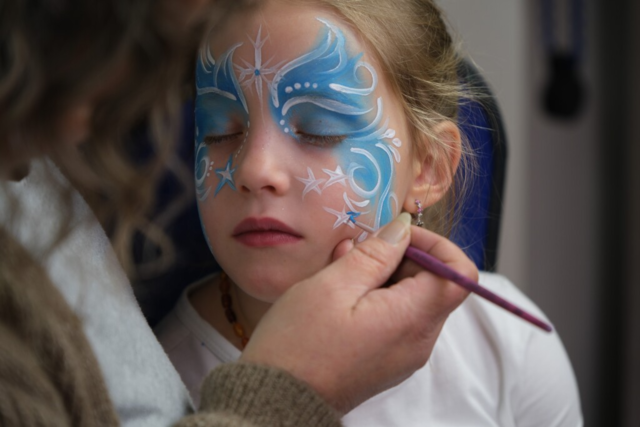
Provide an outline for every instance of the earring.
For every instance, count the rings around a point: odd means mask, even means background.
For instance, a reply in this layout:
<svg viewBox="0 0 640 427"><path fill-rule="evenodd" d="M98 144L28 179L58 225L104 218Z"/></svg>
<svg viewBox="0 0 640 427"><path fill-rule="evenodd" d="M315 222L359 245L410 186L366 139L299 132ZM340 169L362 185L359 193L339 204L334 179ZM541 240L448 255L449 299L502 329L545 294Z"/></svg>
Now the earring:
<svg viewBox="0 0 640 427"><path fill-rule="evenodd" d="M417 207L417 211L414 217L414 225L421 227L425 225L422 219L423 214L423 210L422 205L420 200L416 199L415 203Z"/></svg>

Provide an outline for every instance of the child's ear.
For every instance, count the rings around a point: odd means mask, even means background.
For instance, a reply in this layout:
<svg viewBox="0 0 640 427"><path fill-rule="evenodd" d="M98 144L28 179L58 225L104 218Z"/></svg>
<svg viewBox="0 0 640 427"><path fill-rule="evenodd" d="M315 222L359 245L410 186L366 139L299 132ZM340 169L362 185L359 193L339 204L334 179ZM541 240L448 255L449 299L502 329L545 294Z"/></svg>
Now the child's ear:
<svg viewBox="0 0 640 427"><path fill-rule="evenodd" d="M450 120L437 124L434 130L434 135L440 142L430 141L426 135L420 136L425 139L414 143L431 144L427 149L417 150L413 163L413 178L411 186L403 205L404 209L409 212L416 212L417 208L415 203L416 199L421 201L424 208L433 205L442 199L452 184L461 156L461 135L458 127Z"/></svg>

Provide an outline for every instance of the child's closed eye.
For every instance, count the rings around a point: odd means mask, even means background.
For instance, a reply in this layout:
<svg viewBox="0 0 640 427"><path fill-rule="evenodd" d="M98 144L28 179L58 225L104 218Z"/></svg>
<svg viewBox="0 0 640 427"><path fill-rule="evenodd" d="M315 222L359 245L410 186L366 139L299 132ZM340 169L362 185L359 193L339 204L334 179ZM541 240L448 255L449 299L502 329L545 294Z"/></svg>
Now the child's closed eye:
<svg viewBox="0 0 640 427"><path fill-rule="evenodd" d="M339 144L346 139L346 135L320 135L308 133L300 131L296 131L296 134L300 142L318 147L329 148Z"/></svg>
<svg viewBox="0 0 640 427"><path fill-rule="evenodd" d="M204 141L206 145L214 145L221 144L229 142L233 142L238 140L245 134L239 131L235 132L221 135L209 135L205 136Z"/></svg>

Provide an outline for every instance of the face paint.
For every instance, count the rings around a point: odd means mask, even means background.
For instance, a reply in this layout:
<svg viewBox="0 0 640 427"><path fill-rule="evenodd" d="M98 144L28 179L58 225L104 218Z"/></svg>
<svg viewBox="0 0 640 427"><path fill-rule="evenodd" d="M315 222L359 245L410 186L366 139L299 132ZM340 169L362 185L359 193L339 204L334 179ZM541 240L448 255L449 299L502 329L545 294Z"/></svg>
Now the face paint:
<svg viewBox="0 0 640 427"><path fill-rule="evenodd" d="M388 126L388 118L383 122L383 106L381 98L375 99L373 93L377 85L377 74L371 65L360 60L363 54L349 55L345 47L345 37L339 29L327 21L318 18L324 25L318 44L310 51L284 65L274 76L270 91L272 115L282 131L301 142L321 146L332 146L339 164L333 169L321 169L328 178L316 178L311 168L307 167L307 177L297 177L305 186L302 193L302 198L311 191L321 194L324 189L336 184L347 186L356 197L350 197L345 190L343 196L344 206L339 210L326 206L324 210L337 217L334 228L345 224L353 228L349 218L371 212L361 210L369 205L374 212L374 219L368 225L374 230L390 221L398 210L398 199L392 190L395 173L395 164L401 160L398 150L402 143ZM371 83L367 84L362 79L368 74Z"/></svg>
<svg viewBox="0 0 640 427"><path fill-rule="evenodd" d="M370 64L361 61L362 53L350 55L346 48L345 38L341 30L324 19L318 19L323 25L317 45L308 52L283 65L284 61L271 67L272 57L262 62L262 49L269 36L262 37L262 26L254 39L248 38L253 47L254 58L253 64L241 58L242 65L235 65L239 78L234 73L233 54L242 43L235 44L214 62L208 48L203 50L197 67L196 136L196 186L199 199L204 202L212 188L205 186L206 178L214 171L219 178L214 197L226 186L235 191L233 155L229 157L225 165L214 170L208 156L207 136L222 138L234 132L228 127L242 122L249 129L249 114L242 89L255 90L262 106L264 86L268 87L270 112L282 132L301 143L333 149L337 163L334 167L314 171L307 166L307 176L294 177L304 185L302 199L311 191L321 195L324 189L337 184L344 186L343 207L323 206L325 211L337 217L333 229L343 225L354 227L349 218L374 212L373 219L359 219L374 230L390 221L399 210L398 201L393 189L395 166L401 159L398 150L402 143L388 126L388 118L383 121L383 101L373 95L378 83L376 71ZM360 238L366 238L366 232Z"/></svg>
<svg viewBox="0 0 640 427"><path fill-rule="evenodd" d="M254 63L252 64L245 60L241 59L245 66L236 65L237 70L240 72L239 80L244 88L251 90L255 89L260 101L261 106L263 103L263 84L270 85L269 76L275 74L277 69L281 66L282 62L273 66L269 65L273 61L273 57L262 63L262 47L269 37L268 36L264 39L261 38L262 26L260 26L255 40L250 39L251 43L254 48Z"/></svg>
<svg viewBox="0 0 640 427"><path fill-rule="evenodd" d="M303 200L304 196L311 191L315 191L316 193L321 194L322 192L320 186L327 180L323 179L316 179L310 167L307 167L308 178L304 178L298 177L296 179L301 182L305 185L302 195Z"/></svg>
<svg viewBox="0 0 640 427"><path fill-rule="evenodd" d="M216 174L220 175L220 181L215 191L215 195L227 184L232 190L236 190L235 184L233 178L233 174L236 169L232 169L231 167L233 159L233 155L231 155L228 160L224 168L220 168L215 170Z"/></svg>
<svg viewBox="0 0 640 427"><path fill-rule="evenodd" d="M266 2L259 12L233 15L216 33L215 39L205 48L197 65L197 135L199 192L206 200L198 200L202 226L209 239L211 251L221 267L243 290L245 297L268 303L276 301L290 286L314 274L331 262L333 250L344 239L363 238L399 212L398 200L406 201L413 173L408 145L393 139L404 139L408 128L400 101L371 58L372 52L345 23L322 8L301 3ZM350 218L370 227L363 230L354 226ZM285 224L286 230L275 230Z"/></svg>
<svg viewBox="0 0 640 427"><path fill-rule="evenodd" d="M208 45L202 49L196 68L196 84L197 94L195 110L196 134L195 172L196 192L200 201L205 201L211 192L211 187L207 185L207 180L213 169L213 162L210 160L208 142L229 137L229 132L234 130L229 127L240 123L243 129L248 129L250 124L247 105L242 91L235 76L233 68L233 55L235 51L242 43L231 46L216 62L212 57ZM231 189L236 190L233 178L232 155L226 165L222 168L215 169L215 174L219 176L219 182L215 191L214 196L226 185Z"/></svg>

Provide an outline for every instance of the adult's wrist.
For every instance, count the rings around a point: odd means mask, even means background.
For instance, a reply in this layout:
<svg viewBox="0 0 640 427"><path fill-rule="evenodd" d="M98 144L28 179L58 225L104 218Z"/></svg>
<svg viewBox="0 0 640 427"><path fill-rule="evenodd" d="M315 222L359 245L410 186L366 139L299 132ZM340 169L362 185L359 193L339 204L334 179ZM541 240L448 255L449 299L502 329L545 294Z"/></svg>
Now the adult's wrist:
<svg viewBox="0 0 640 427"><path fill-rule="evenodd" d="M238 362L219 366L208 375L203 384L201 395L201 412L229 413L234 414L245 421L257 425L298 426L302 425L327 427L332 426L342 426L339 414L307 384L281 369L253 363Z"/></svg>

